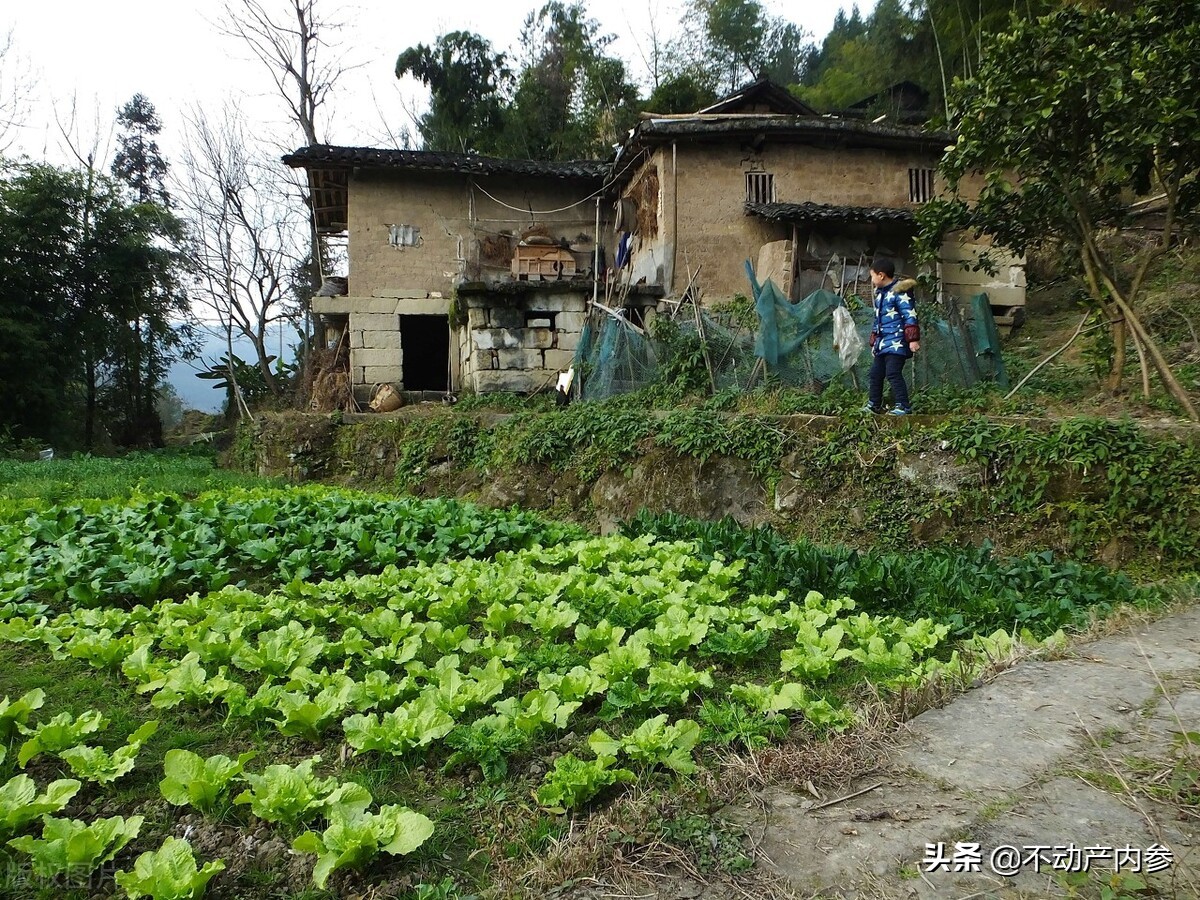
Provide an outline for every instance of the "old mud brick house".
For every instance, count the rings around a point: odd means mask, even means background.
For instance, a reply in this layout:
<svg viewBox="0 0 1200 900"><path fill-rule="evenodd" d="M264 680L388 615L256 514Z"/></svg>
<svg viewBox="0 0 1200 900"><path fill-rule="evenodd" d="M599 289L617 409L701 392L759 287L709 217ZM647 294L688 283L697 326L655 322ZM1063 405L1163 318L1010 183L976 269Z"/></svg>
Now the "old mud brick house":
<svg viewBox="0 0 1200 900"><path fill-rule="evenodd" d="M326 233L349 233L347 294L314 299L314 311L350 344L351 377L361 398L378 382L392 382L408 390L534 391L571 362L598 280L618 279L635 286L626 302L646 306L659 297L679 297L698 268L706 303L748 291L743 261L756 260L760 277L772 277L796 302L818 287L866 291L867 265L874 254L887 252L907 268L917 206L936 193L935 166L952 135L915 126L818 114L777 85L759 80L696 114L644 117L611 161L548 162L417 151L316 146L299 149L283 160L308 172L318 227ZM961 298L986 290L1000 312L1024 304L1024 275L1018 260L991 277L970 270L977 247L955 239L944 246L939 273L944 290Z"/></svg>

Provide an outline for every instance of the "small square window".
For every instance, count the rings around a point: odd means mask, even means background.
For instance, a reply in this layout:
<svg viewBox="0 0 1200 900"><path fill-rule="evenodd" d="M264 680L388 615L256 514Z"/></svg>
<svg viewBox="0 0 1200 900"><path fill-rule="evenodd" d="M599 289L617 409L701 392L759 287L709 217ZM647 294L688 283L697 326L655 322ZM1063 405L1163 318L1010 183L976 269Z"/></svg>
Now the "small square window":
<svg viewBox="0 0 1200 900"><path fill-rule="evenodd" d="M775 192L774 177L772 173L758 172L746 172L746 202L750 204L761 204L775 202Z"/></svg>
<svg viewBox="0 0 1200 900"><path fill-rule="evenodd" d="M400 249L407 247L419 247L422 241L419 227L402 224L388 224L388 239L390 246Z"/></svg>
<svg viewBox="0 0 1200 900"><path fill-rule="evenodd" d="M909 168L910 203L925 203L932 199L934 194L934 169L928 168Z"/></svg>

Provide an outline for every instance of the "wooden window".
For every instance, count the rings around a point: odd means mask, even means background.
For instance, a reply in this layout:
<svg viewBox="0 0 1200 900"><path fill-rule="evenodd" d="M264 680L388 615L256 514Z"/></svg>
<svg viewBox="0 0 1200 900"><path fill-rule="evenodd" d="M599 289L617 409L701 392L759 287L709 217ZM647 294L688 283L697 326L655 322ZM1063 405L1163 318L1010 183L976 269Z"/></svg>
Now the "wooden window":
<svg viewBox="0 0 1200 900"><path fill-rule="evenodd" d="M909 168L910 203L925 203L932 199L934 194L934 169L926 168Z"/></svg>
<svg viewBox="0 0 1200 900"><path fill-rule="evenodd" d="M762 172L746 172L746 202L754 204L770 203L775 202L774 174Z"/></svg>

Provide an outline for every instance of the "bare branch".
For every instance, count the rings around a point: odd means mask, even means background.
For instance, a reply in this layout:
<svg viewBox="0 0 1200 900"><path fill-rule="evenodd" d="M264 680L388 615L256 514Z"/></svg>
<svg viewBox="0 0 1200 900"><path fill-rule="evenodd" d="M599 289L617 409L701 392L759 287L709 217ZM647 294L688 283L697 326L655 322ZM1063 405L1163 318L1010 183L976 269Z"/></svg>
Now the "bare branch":
<svg viewBox="0 0 1200 900"><path fill-rule="evenodd" d="M16 134L25 123L32 104L31 98L34 87L34 81L28 60L17 52L13 32L11 28L0 40L0 154L6 152L16 140Z"/></svg>
<svg viewBox="0 0 1200 900"><path fill-rule="evenodd" d="M280 391L270 367L266 341L269 325L294 317L288 306L293 299L295 277L306 261L307 225L281 188L274 161L255 158L249 151L245 124L235 106L226 109L221 120L214 122L198 109L187 118L191 137L185 150L183 182L174 190L192 229L191 259L196 278L197 304L216 318L230 343L235 333L249 340L255 348L259 367L271 392Z"/></svg>
<svg viewBox="0 0 1200 900"><path fill-rule="evenodd" d="M289 0L285 16L268 11L260 0L228 0L219 30L223 34L243 42L252 54L267 70L278 94L284 101L291 119L296 125L306 144L326 143L328 117L321 115L340 77L357 66L346 66L337 60L338 45L329 39L345 27L345 21L323 18L319 13L317 0Z"/></svg>

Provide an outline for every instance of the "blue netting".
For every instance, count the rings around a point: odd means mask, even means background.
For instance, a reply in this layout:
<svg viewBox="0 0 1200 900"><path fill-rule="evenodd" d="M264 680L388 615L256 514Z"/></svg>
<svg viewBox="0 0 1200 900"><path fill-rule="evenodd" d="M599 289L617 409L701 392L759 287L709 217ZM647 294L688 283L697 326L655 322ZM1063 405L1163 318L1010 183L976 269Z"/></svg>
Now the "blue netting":
<svg viewBox="0 0 1200 900"><path fill-rule="evenodd" d="M819 391L834 383L864 390L872 358L868 342L874 318L869 300L850 299L849 311L863 348L851 366L845 367L834 337L835 310L848 304L846 298L822 289L792 304L770 280L759 285L748 262L747 267L759 325L753 332L734 327L702 309L698 326L692 317L681 316L677 326L682 332L701 333L716 387L748 389L765 380ZM969 386L986 379L1007 386L998 333L985 294L971 298L972 319L966 322L953 307L947 317L935 303L920 303L922 330L921 350L911 359L906 376L915 388L943 385ZM602 323L585 325L576 355L576 366L583 379L583 398L593 400L636 390L656 380L660 348L621 317L605 315Z"/></svg>

